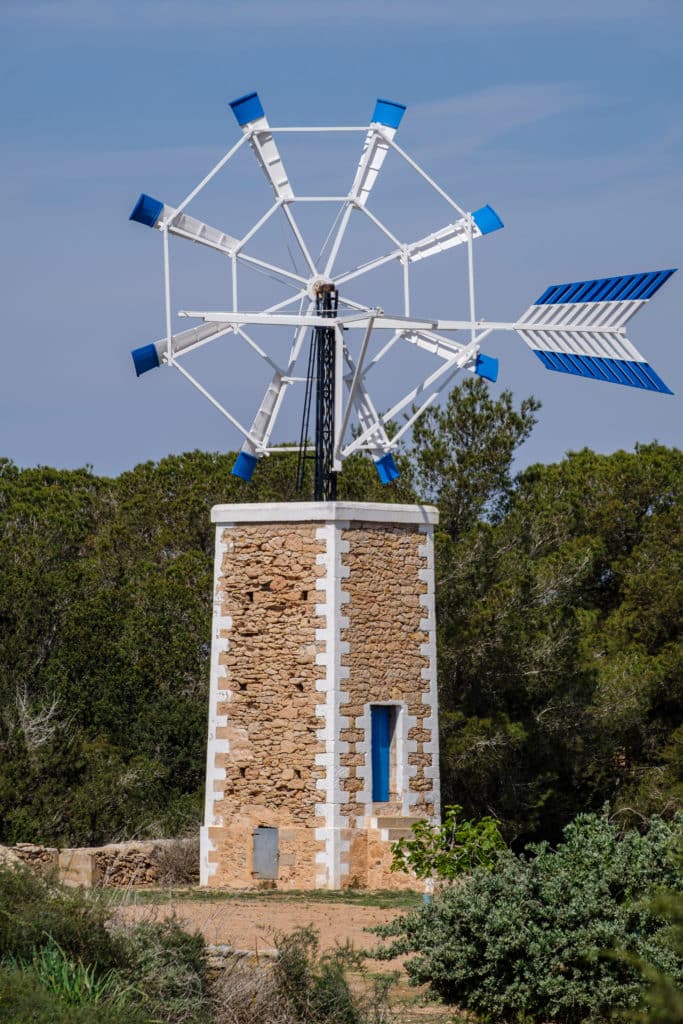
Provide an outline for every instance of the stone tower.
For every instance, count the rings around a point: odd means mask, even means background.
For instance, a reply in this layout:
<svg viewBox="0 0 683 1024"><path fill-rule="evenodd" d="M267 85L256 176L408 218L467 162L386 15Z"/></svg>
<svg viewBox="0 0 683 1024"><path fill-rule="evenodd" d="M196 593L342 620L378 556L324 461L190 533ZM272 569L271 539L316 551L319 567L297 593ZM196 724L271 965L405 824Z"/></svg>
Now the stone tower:
<svg viewBox="0 0 683 1024"><path fill-rule="evenodd" d="M245 887L268 880L282 888L339 888L350 885L384 888L412 884L407 875L390 874L390 842L416 818L439 819L438 737L435 648L433 530L438 514L432 507L360 503L225 504L212 509L216 544L205 824L201 831L201 882L209 886Z"/></svg>

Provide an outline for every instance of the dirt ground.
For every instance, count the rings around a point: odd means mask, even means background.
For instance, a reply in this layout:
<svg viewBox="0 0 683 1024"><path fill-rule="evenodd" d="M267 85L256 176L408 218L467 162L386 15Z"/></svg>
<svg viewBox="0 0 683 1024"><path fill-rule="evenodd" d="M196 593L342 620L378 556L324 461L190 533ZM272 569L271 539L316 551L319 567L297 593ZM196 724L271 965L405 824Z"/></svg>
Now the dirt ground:
<svg viewBox="0 0 683 1024"><path fill-rule="evenodd" d="M200 930L210 945L230 945L235 949L263 955L274 951L276 934L290 932L296 927L312 925L318 932L322 952L349 941L357 949L372 950L380 940L365 929L389 922L407 909L374 907L356 903L328 903L318 900L308 900L303 896L275 900L235 897L228 899L173 899L172 894L167 900L126 904L119 908L118 914L124 921L159 920L174 915L187 930ZM403 966L405 957L389 961L367 960L366 967L369 972L396 973L396 980L389 996L395 1020L401 1024L451 1024L460 1019L456 1012L424 1002L425 990L410 988ZM361 989L369 983L367 978L351 974L352 985Z"/></svg>
<svg viewBox="0 0 683 1024"><path fill-rule="evenodd" d="M400 910L348 904L327 904L302 898L293 901L276 901L244 899L190 901L185 899L152 904L128 905L120 908L119 913L124 920L160 920L174 914L186 930L200 930L208 944L229 945L236 949L262 953L274 951L276 934L289 932L298 927L313 925L319 933L321 951L331 949L338 943L343 944L348 940L358 949L371 949L379 943L377 936L369 934L364 930L375 925L387 923L400 914Z"/></svg>

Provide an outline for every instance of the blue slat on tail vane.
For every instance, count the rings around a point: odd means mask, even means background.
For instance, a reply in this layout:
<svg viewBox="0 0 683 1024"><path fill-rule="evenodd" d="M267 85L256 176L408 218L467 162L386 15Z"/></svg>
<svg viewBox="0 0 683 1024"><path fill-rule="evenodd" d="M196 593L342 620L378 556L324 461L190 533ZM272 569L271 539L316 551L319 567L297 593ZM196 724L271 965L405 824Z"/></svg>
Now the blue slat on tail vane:
<svg viewBox="0 0 683 1024"><path fill-rule="evenodd" d="M618 301L642 301L651 298L656 292L675 272L675 268L666 270L562 284L549 286L533 305Z"/></svg>
<svg viewBox="0 0 683 1024"><path fill-rule="evenodd" d="M534 353L547 369L602 381L630 386L666 394L674 394L646 362L631 361L587 356L575 353L557 352L533 349Z"/></svg>

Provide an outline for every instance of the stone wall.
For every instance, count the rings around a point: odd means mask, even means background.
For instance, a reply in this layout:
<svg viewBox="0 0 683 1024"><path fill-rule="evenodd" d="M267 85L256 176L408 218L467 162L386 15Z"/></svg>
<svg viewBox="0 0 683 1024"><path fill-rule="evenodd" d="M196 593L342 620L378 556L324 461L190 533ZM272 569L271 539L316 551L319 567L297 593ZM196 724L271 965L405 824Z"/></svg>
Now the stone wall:
<svg viewBox="0 0 683 1024"><path fill-rule="evenodd" d="M8 849L13 863L21 863L40 874L54 874L58 881L69 886L121 888L133 888L163 884L173 884L173 860L180 858L187 883L193 873L192 860L196 865L197 876L199 867L195 839L162 839L111 844L100 847L59 849L35 844L19 844Z"/></svg>
<svg viewBox="0 0 683 1024"><path fill-rule="evenodd" d="M342 810L352 828L362 825L370 802L368 760L370 737L367 716L368 704L393 702L403 707L411 726L395 741L413 749L402 750L399 755L405 771L404 779L392 780L392 800L406 802L400 809L406 813L420 813L427 818L433 814L432 782L424 777L424 768L432 763L431 753L425 753L423 742L432 740L431 731L424 728L426 718L431 717L430 682L425 676L430 659L421 651L430 638L424 627L425 610L421 602L429 587L419 577L427 562L420 551L425 540L415 527L357 523L342 533L349 549L342 562L349 570L345 584L348 600L344 610L349 624L340 633L349 650L342 663L350 670L345 686L350 698L341 707L342 714L348 718L348 727L340 734L349 751L341 754L341 764L348 769L342 784L349 798Z"/></svg>
<svg viewBox="0 0 683 1024"><path fill-rule="evenodd" d="M11 848L20 862L41 874L50 874L58 865L59 849L30 843L20 843Z"/></svg>
<svg viewBox="0 0 683 1024"><path fill-rule="evenodd" d="M210 860L219 869L212 873L214 885L226 879L245 885L253 884L250 844L244 840L258 824L279 828L281 884L313 884L315 856L321 845L315 836L317 803L320 799L317 783L324 771L315 764L316 732L322 725L316 710L320 698L315 687L320 672L315 661L322 646L316 634L322 624L317 612L317 583L325 569L318 559L325 554L313 524L241 525L222 532L221 617L228 624L228 640L219 661L223 677L223 700L218 701L216 737L226 748L213 755L220 779L213 804L213 815L223 823L209 835L216 843Z"/></svg>

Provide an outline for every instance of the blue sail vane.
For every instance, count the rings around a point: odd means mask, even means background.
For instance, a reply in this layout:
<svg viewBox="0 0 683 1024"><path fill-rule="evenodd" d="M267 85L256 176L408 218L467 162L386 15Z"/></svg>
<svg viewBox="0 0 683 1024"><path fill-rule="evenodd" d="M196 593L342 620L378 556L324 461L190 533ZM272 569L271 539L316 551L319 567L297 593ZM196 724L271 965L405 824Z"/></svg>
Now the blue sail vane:
<svg viewBox="0 0 683 1024"><path fill-rule="evenodd" d="M247 482L251 481L253 474L258 462L257 456L248 451L242 449L239 453L237 458L231 470L231 474Z"/></svg>

